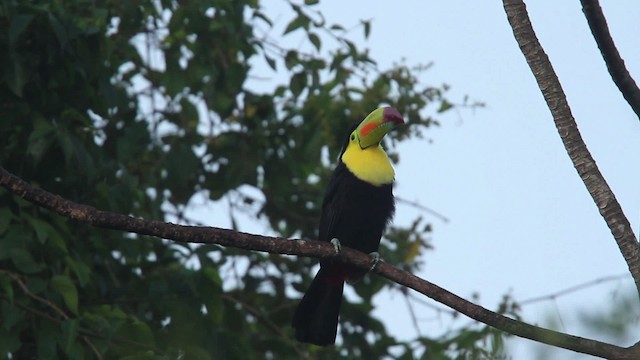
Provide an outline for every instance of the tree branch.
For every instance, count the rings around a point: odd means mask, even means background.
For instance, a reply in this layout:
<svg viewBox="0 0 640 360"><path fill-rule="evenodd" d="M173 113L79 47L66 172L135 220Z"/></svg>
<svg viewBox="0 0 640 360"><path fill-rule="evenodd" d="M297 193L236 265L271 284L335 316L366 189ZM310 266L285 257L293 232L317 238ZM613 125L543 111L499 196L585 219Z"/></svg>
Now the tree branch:
<svg viewBox="0 0 640 360"><path fill-rule="evenodd" d="M582 8L594 38L601 53L611 77L625 99L639 118L640 120L640 90L626 68L624 61L621 57L615 45L608 28L606 19L603 13L598 0L581 0Z"/></svg>
<svg viewBox="0 0 640 360"><path fill-rule="evenodd" d="M158 237L180 242L216 244L257 251L322 258L335 257L365 269L370 268L371 256L345 247L337 255L332 245L327 242L302 240L293 241L286 239L250 234L212 227L186 226L169 223L139 219L124 215L98 210L90 206L76 203L30 185L0 166L0 184L13 193L36 205L46 208L63 216L98 227ZM382 261L372 272L412 289L466 315L471 318L517 336L587 354L614 359L640 359L640 345L628 348L579 337L530 325L501 315L474 304L440 287Z"/></svg>
<svg viewBox="0 0 640 360"><path fill-rule="evenodd" d="M516 40L530 67L552 115L558 131L566 150L578 173L596 204L601 215L610 229L628 266L640 296L640 248L629 222L623 212L621 207L600 171L582 139L560 83L546 54L540 44L531 25L523 0L503 0L505 10Z"/></svg>

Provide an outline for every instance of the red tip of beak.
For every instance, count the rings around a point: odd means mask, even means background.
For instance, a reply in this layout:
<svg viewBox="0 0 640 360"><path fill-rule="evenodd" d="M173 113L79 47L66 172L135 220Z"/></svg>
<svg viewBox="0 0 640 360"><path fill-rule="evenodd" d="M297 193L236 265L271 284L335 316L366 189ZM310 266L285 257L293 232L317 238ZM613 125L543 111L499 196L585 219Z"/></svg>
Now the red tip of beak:
<svg viewBox="0 0 640 360"><path fill-rule="evenodd" d="M383 122L392 122L395 126L400 125L405 123L405 122L402 116L399 111L392 107L385 107L383 113Z"/></svg>

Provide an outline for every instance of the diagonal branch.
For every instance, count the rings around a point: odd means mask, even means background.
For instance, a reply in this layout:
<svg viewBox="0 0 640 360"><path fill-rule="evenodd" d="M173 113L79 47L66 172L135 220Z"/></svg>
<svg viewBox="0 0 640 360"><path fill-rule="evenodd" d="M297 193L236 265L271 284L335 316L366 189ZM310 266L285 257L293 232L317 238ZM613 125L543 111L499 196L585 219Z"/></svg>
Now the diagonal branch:
<svg viewBox="0 0 640 360"><path fill-rule="evenodd" d="M604 60L608 70L614 82L628 103L640 119L640 90L625 66L625 62L621 57L615 45L608 28L606 19L603 13L598 0L581 0L582 8L592 33Z"/></svg>
<svg viewBox="0 0 640 360"><path fill-rule="evenodd" d="M601 215L610 229L626 262L640 295L640 248L629 222L623 212L621 207L589 152L580 134L557 76L546 54L538 41L528 16L525 5L522 0L503 0L505 10L516 40L530 67L553 117L555 124L566 150L578 173L596 204Z"/></svg>
<svg viewBox="0 0 640 360"><path fill-rule="evenodd" d="M212 227L186 226L158 221L150 221L119 214L98 210L90 206L79 204L34 187L0 167L0 184L13 193L36 205L46 208L63 216L98 227L135 233L169 239L177 242L206 243L274 253L314 257L320 258L335 257L365 269L369 269L371 260L370 256L361 252L344 247L340 254L336 254L332 245L326 242L301 240L293 241L287 239L256 235ZM382 262L372 271L390 280L419 292L476 320L514 335L579 352L602 357L621 359L640 359L640 345L627 348L546 329L524 323L493 312L470 302L438 286L387 263Z"/></svg>

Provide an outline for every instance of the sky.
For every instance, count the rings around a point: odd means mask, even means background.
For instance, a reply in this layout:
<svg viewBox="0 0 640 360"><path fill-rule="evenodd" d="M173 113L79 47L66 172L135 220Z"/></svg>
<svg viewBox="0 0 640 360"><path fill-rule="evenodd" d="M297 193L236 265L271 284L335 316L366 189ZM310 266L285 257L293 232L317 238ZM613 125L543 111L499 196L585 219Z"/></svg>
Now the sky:
<svg viewBox="0 0 640 360"><path fill-rule="evenodd" d="M431 143L417 141L400 145L401 162L397 168L397 196L420 202L446 215L452 221L443 223L434 218L433 251L424 255L427 264L421 276L465 298L479 292L481 305L494 310L505 292L520 301L544 295L599 278L626 273L627 268L607 227L568 158L534 78L515 41L500 2L424 1L389 2L379 1L339 3L335 1L321 5L327 20L352 24L354 14L363 19L373 18L370 45L372 57L385 66L404 57L408 63L433 62L434 67L423 76L426 83L447 83L453 87L449 95L453 100L468 95L487 104L482 110L453 112L443 118L443 126L430 134ZM584 140L637 233L640 222L640 190L637 185L640 172L637 160L640 156L640 123L611 80L577 2L531 2L527 4L533 26L560 79ZM602 308L611 302L614 291L634 291L630 277L522 308L524 318L531 323L559 322L559 330L582 336L589 336L577 320L576 312ZM632 75L640 80L640 49L638 45L640 4L628 1L601 2L613 37ZM408 315L387 314L381 309L378 314L386 319L386 325L410 337L413 332ZM509 341L510 354L519 359L534 358L536 350L528 340ZM425 320L420 327L425 334L437 334L445 322ZM407 222L415 216L417 210L400 206L395 222ZM573 359L590 358L559 350L555 355ZM423 317L433 319L433 311L425 308Z"/></svg>
<svg viewBox="0 0 640 360"><path fill-rule="evenodd" d="M467 299L480 293L477 303L493 310L507 293L519 302L613 275L628 275L550 300L522 306L524 321L545 326L555 322L558 330L581 336L594 336L579 323L579 312L598 313L622 294L635 291L624 261L606 225L568 158L534 78L516 43L500 1L325 1L318 6L328 22L352 27L362 19L372 19L371 37L365 42L356 37L383 69L404 58L408 65L433 62L433 67L420 76L424 84L450 84L449 100L460 102L465 95L487 104L483 109L460 109L441 116L442 126L429 132L430 141L412 141L397 145L402 160L396 168L396 195L426 205L451 219L448 223L427 215L433 226L432 242L436 250L425 253L426 267L418 275ZM640 166L640 123L611 80L577 1L530 1L526 3L533 26L560 79L580 131L588 147L630 221L637 236L640 225ZM640 3L629 1L601 1L613 38L633 77L640 82L640 48L637 40L640 33ZM417 335L407 310L396 307L397 299L385 294L377 298L375 315L382 318L391 333L407 340ZM427 307L417 307L420 332L435 337L448 329L449 319ZM509 354L513 359L549 358L549 348L523 339L510 339ZM271 2L266 11L276 22L276 27L283 29L291 18L284 2ZM419 214L419 210L400 203L394 223L407 225ZM554 359L590 359L585 355L551 349ZM601 339L627 347L634 339ZM632 315L638 324L640 307L636 304ZM462 317L460 325L471 321Z"/></svg>

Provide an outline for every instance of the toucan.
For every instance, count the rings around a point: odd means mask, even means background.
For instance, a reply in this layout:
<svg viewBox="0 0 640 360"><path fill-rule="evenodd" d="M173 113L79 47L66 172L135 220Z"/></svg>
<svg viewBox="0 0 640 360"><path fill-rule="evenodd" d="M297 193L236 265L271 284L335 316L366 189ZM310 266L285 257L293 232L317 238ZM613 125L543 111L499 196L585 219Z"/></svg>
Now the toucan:
<svg viewBox="0 0 640 360"><path fill-rule="evenodd" d="M338 251L342 245L367 253L377 253L381 237L395 210L393 191L394 169L381 144L382 140L387 133L404 122L402 115L393 107L382 107L373 111L361 122L353 127L345 140L336 166L329 180L322 205L322 211L319 226L319 240L332 242ZM298 341L323 346L334 344L337 332L339 313L345 281L352 283L362 277L367 271L334 259L322 259L320 263L320 269L297 307L292 320L292 326L295 330L295 337Z"/></svg>

